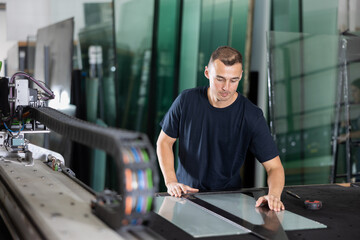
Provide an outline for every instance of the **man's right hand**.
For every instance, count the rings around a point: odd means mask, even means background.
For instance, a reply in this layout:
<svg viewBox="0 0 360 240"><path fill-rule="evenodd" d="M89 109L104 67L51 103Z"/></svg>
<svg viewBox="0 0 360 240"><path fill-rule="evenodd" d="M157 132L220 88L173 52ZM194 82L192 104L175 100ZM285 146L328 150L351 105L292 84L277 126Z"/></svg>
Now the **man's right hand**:
<svg viewBox="0 0 360 240"><path fill-rule="evenodd" d="M199 189L193 188L189 186L185 185L181 183L175 182L170 182L166 184L167 188L167 192L172 196L176 197L180 197L183 195L181 194L195 193L199 192Z"/></svg>

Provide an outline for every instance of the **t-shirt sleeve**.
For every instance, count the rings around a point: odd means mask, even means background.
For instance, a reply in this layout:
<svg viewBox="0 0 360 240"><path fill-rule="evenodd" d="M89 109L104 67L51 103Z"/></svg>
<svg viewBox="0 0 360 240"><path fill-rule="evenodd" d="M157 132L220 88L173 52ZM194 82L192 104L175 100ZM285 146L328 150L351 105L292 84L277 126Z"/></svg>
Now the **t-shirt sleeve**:
<svg viewBox="0 0 360 240"><path fill-rule="evenodd" d="M178 138L179 134L179 127L181 112L181 96L183 95L179 95L175 100L170 108L160 123L160 125L163 131L169 136L173 138Z"/></svg>
<svg viewBox="0 0 360 240"><path fill-rule="evenodd" d="M262 163L272 159L279 155L279 153L277 147L273 138L271 135L269 128L263 115L261 114L256 121L254 125L252 137L250 144L250 150L258 160Z"/></svg>

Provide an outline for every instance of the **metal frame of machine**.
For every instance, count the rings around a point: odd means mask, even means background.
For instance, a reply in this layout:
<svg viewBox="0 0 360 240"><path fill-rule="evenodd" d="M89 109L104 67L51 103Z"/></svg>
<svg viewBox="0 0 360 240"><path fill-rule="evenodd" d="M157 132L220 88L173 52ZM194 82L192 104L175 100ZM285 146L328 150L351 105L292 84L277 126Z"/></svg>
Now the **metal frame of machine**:
<svg viewBox="0 0 360 240"><path fill-rule="evenodd" d="M1 120L0 131L0 194L1 214L14 239L36 239L71 238L81 236L97 239L102 235L114 237L113 230L119 233L115 235L119 237L123 236L137 238L132 232L150 239L158 239L157 235L145 227L150 213L153 208L153 197L158 185L158 179L155 153L147 137L141 133L118 129L102 127L67 115L54 109L45 106L46 101L54 98L54 94L47 86L26 73L18 72L10 78L0 78L1 93L0 102L0 114ZM24 133L47 133L49 129L79 143L105 151L113 157L118 173L118 183L119 187L116 191L106 190L100 193L96 193L76 178L70 169L65 166L63 157L57 153L31 144L25 137ZM29 88L29 81L35 83L38 88Z"/></svg>

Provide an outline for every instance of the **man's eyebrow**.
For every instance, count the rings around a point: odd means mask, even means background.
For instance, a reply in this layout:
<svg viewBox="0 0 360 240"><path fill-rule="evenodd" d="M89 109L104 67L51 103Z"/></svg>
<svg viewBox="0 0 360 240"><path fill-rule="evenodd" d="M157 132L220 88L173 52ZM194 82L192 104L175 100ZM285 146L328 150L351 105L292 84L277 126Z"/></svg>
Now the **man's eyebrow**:
<svg viewBox="0 0 360 240"><path fill-rule="evenodd" d="M220 75L216 75L216 78L219 78L226 79L226 78ZM233 79L240 79L240 77L232 77L234 78L230 78Z"/></svg>

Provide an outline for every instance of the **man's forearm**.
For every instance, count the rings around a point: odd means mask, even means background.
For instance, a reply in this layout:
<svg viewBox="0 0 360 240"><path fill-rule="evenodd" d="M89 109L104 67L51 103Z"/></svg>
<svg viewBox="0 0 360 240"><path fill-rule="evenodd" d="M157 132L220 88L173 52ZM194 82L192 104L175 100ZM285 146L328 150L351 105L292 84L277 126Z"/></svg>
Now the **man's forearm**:
<svg viewBox="0 0 360 240"><path fill-rule="evenodd" d="M280 198L281 196L282 191L283 191L285 179L283 167L280 168L272 169L268 174L268 182L269 190L268 194Z"/></svg>
<svg viewBox="0 0 360 240"><path fill-rule="evenodd" d="M166 184L170 182L177 182L174 165L174 156L172 148L172 146L168 146L167 144L162 143L157 146L157 152L160 168L164 177L165 184Z"/></svg>

